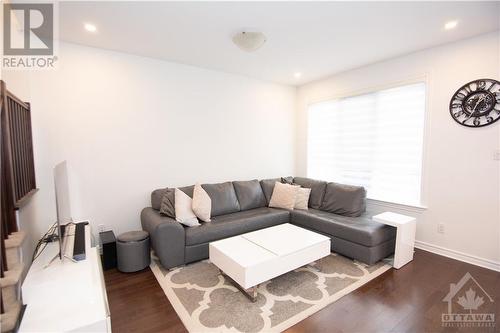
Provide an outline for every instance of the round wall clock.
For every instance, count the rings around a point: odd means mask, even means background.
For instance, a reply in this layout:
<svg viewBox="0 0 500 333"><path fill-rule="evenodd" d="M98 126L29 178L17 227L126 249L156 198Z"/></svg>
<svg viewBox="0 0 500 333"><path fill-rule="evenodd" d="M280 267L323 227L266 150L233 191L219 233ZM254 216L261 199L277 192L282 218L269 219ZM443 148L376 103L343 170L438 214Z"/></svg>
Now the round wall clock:
<svg viewBox="0 0 500 333"><path fill-rule="evenodd" d="M459 88L453 96L450 102L450 114L455 121L464 126L471 127L480 127L492 124L500 118L500 82L492 79L480 79L470 82Z"/></svg>

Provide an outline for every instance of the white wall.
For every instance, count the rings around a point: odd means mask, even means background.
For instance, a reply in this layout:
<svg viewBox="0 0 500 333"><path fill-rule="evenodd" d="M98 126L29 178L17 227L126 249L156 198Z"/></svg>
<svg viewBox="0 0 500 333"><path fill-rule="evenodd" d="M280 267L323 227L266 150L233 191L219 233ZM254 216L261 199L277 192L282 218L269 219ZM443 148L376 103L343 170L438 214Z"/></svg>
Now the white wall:
<svg viewBox="0 0 500 333"><path fill-rule="evenodd" d="M448 254L500 270L500 196L499 192L500 162L493 160L493 154L500 146L500 121L491 126L473 129L459 125L450 117L448 106L451 97L460 86L475 79L484 78L500 79L499 34L493 33L415 53L346 72L323 80L305 85L298 89L297 104L297 123L296 170L298 175L306 175L307 137L307 104L317 101L399 83L419 77L425 77L428 91L427 110L427 130L424 163L424 192L423 204L428 208L422 212L406 207L386 207L380 204L372 205L377 210L402 208L402 211L419 217L417 232L418 246ZM436 232L439 223L445 224L445 234Z"/></svg>
<svg viewBox="0 0 500 333"><path fill-rule="evenodd" d="M140 228L139 211L150 203L150 191L163 186L179 186L202 182L215 182L239 179L243 180L294 174L294 124L295 88L268 83L240 76L97 49L60 43L59 68L54 71L39 71L31 73L30 86L37 185L40 189L24 215L38 226L38 236L55 220L53 166L60 161L67 159L69 166L72 212L75 219L89 219L94 226L94 233L100 223L118 233Z"/></svg>

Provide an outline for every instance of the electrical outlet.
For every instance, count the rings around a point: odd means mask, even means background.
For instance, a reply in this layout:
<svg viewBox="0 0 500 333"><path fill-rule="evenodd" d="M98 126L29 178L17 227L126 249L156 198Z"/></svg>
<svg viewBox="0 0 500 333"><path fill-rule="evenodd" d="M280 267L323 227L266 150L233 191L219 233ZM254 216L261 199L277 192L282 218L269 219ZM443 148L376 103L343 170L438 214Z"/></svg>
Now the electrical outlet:
<svg viewBox="0 0 500 333"><path fill-rule="evenodd" d="M100 232L104 232L105 230L105 225L103 224L99 224L98 226L98 230L99 234Z"/></svg>
<svg viewBox="0 0 500 333"><path fill-rule="evenodd" d="M439 225L438 223L438 233L444 234L445 233L445 229L444 224L440 223Z"/></svg>

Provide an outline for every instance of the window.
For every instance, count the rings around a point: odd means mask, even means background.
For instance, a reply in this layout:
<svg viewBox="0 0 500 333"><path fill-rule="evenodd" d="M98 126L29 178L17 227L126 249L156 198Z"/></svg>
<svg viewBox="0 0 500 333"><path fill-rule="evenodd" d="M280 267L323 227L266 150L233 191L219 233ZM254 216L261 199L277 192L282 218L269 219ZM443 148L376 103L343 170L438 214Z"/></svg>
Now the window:
<svg viewBox="0 0 500 333"><path fill-rule="evenodd" d="M425 83L418 83L356 96L318 103L310 105L308 111L308 143L307 172L309 177L347 184L365 186L368 198L397 203L420 206L421 179L425 102Z"/></svg>

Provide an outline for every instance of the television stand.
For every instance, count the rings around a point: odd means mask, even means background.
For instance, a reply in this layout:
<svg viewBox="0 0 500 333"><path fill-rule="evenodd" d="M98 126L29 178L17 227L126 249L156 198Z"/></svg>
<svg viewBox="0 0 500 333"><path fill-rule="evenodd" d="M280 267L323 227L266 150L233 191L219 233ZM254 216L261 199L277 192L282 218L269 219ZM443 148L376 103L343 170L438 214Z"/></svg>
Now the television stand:
<svg viewBox="0 0 500 333"><path fill-rule="evenodd" d="M90 225L84 225L86 259L75 264L66 260L54 260L51 265L46 268L43 267L53 257L59 254L59 244L55 242L49 243L43 252L33 263L22 286L23 300L26 305L26 309L18 332L38 332L42 331L51 332L83 331L92 332L111 332L111 324L105 286L100 258L97 248L91 246L91 236Z"/></svg>
<svg viewBox="0 0 500 333"><path fill-rule="evenodd" d="M48 263L43 266L44 269L50 266L54 261L60 257L59 253L58 255L57 253ZM79 262L68 255L66 254L64 254L63 257L63 259L68 259L73 262L75 263Z"/></svg>

